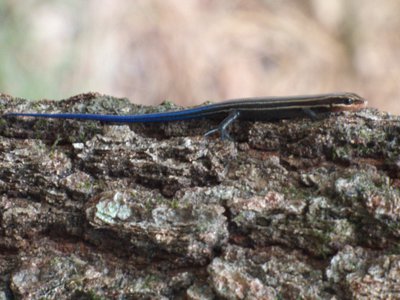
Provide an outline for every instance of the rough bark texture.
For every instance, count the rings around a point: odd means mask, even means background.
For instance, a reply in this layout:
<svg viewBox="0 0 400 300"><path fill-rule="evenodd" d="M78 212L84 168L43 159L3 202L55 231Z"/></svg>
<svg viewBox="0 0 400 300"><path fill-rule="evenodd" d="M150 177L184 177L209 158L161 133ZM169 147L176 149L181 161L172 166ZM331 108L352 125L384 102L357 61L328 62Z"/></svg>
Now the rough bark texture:
<svg viewBox="0 0 400 300"><path fill-rule="evenodd" d="M316 121L302 119L269 123L237 122L231 130L236 142L222 141L217 137L206 139L201 134L218 124L210 121L194 121L147 125L108 125L97 122L24 118L0 118L0 299L170 299L400 299L400 154L400 119L371 109L355 113L342 113ZM139 107L125 100L96 94L85 94L61 101L27 101L0 94L0 114L10 111L80 112L130 114L173 109L170 104L154 107Z"/></svg>

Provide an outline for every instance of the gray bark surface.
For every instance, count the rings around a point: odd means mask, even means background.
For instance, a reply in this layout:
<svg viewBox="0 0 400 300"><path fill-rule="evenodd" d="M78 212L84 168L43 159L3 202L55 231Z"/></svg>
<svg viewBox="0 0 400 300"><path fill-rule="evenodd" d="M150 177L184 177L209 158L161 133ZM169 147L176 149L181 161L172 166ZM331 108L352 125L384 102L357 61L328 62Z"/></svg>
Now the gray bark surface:
<svg viewBox="0 0 400 300"><path fill-rule="evenodd" d="M268 123L236 122L230 131L236 142L222 141L217 137L206 138L201 135L216 126L217 122L204 120L158 124L118 125L87 121L22 118L0 118L0 299L319 299L400 299L400 118L370 108L359 112L335 114L320 120L299 119ZM173 105L166 103L158 107L133 106L128 100L92 93L80 95L61 101L46 100L33 102L0 94L0 115L9 112L67 112L134 114L174 109Z"/></svg>

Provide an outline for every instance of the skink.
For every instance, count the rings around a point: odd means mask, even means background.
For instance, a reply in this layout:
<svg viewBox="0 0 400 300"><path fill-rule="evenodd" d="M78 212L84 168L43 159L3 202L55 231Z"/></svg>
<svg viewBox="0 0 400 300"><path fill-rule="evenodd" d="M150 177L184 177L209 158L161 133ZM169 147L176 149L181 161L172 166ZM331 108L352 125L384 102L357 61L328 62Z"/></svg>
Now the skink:
<svg viewBox="0 0 400 300"><path fill-rule="evenodd" d="M267 97L238 99L177 111L136 115L113 115L91 114L69 113L9 113L5 116L47 118L68 119L95 120L104 122L121 123L146 123L180 121L199 119L218 119L223 120L218 127L207 132L206 136L219 131L222 139L229 138L227 131L227 127L237 119L249 121L269 121L307 116L314 119L318 114L325 113L345 111L355 111L366 107L368 101L354 93L330 93L330 94L278 97Z"/></svg>

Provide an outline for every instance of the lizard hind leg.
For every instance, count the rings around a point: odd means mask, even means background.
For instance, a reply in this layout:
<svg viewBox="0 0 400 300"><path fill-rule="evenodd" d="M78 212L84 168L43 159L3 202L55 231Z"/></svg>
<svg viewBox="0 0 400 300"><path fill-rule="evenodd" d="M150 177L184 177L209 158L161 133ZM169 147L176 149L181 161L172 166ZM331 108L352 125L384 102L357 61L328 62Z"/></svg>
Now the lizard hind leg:
<svg viewBox="0 0 400 300"><path fill-rule="evenodd" d="M234 110L221 122L217 128L212 129L204 134L205 138L217 132L219 132L222 140L233 140L229 134L227 130L230 125L240 116L240 112L235 110Z"/></svg>

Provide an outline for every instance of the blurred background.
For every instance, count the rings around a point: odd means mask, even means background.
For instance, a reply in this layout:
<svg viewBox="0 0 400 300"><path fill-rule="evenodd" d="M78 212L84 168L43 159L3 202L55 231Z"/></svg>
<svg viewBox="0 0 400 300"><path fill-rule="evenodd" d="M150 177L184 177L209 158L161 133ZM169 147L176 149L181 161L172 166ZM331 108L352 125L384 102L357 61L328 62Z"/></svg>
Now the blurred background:
<svg viewBox="0 0 400 300"><path fill-rule="evenodd" d="M68 0L0 0L0 92L31 99L61 99L80 93L92 91L128 98L133 102L151 105L167 100L183 105L191 105L231 98L259 96L272 96L321 93L337 91L353 91L367 98L370 106L394 113L400 113L400 70L399 66L400 26L400 0L388 0L214 0Z"/></svg>

